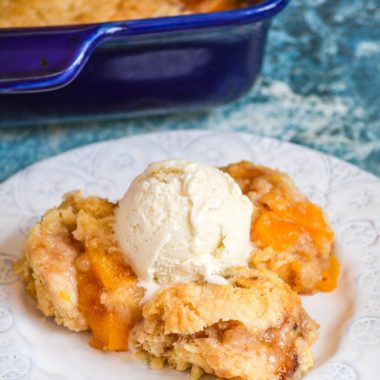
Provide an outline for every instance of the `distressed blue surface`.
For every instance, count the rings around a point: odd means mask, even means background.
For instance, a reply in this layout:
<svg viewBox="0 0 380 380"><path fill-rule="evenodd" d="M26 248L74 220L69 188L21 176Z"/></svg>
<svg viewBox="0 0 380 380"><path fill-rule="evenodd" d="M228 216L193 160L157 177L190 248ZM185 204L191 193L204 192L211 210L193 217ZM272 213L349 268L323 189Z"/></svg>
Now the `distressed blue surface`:
<svg viewBox="0 0 380 380"><path fill-rule="evenodd" d="M143 118L131 120L88 120L82 123L38 125L26 128L0 128L0 181L26 166L36 161L87 143L139 133L172 129L206 128L223 130L246 131L294 142L312 147L352 162L380 176L380 7L377 0L293 0L288 9L276 18L270 35L263 75L260 82L250 94L240 101L208 113Z"/></svg>

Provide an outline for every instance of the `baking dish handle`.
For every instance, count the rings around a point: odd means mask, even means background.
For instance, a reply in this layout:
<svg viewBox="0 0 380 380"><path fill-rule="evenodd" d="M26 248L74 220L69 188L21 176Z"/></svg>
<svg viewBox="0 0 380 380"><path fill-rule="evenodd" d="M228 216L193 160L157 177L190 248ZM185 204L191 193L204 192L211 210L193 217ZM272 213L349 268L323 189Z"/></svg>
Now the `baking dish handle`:
<svg viewBox="0 0 380 380"><path fill-rule="evenodd" d="M82 26L36 29L9 29L0 33L0 93L17 93L53 90L64 86L71 82L79 73L97 45L119 31L118 27L104 27L104 25L93 25L89 26Z"/></svg>

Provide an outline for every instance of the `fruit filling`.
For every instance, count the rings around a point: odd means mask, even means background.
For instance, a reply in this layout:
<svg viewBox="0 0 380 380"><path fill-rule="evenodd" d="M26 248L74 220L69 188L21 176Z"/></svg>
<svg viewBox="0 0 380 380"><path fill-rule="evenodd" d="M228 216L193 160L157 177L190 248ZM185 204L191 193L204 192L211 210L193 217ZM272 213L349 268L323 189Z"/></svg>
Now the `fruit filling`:
<svg viewBox="0 0 380 380"><path fill-rule="evenodd" d="M270 269L274 271L296 291L305 294L312 294L318 291L328 292L336 289L339 272L339 264L334 252L334 235L326 220L321 208L309 201L297 188L294 183L285 173L243 161L223 169L236 180L245 194L249 197L255 206L251 226L251 239L257 247L250 259L250 263L253 267Z"/></svg>

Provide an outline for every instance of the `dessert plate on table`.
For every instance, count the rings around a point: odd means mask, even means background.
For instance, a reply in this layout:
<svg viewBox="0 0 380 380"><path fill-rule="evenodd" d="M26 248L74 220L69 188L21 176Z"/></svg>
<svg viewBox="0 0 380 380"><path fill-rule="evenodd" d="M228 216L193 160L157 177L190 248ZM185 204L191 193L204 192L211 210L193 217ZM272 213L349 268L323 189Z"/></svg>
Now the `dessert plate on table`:
<svg viewBox="0 0 380 380"><path fill-rule="evenodd" d="M11 380L79 380L130 379L143 380L188 379L190 374L169 370L151 370L147 366L132 359L129 353L103 353L88 346L89 333L72 333L43 317L12 270L12 264L20 255L28 230L48 208L58 204L63 194L74 189L81 189L87 195L98 195L115 201L124 194L131 180L151 162L162 159L181 157L219 166L245 159L284 171L292 177L303 192L326 211L335 233L341 272L338 288L334 292L302 297L304 305L309 314L321 325L319 340L314 347L315 367L304 379L311 380L378 380L380 370L380 179L347 163L303 147L249 134L222 133L207 131L178 131L140 135L86 146L36 164L17 174L0 185L0 380Z"/></svg>

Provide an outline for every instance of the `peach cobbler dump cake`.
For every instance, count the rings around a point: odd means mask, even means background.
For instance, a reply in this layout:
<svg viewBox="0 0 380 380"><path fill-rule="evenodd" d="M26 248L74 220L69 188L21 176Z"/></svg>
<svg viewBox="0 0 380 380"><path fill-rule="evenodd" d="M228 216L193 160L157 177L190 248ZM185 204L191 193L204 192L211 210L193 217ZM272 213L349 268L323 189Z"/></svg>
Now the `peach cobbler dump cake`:
<svg viewBox="0 0 380 380"><path fill-rule="evenodd" d="M204 373L235 380L298 379L313 366L310 348L317 338L318 326L303 309L298 293L314 293L318 291L331 291L336 287L339 268L334 252L333 236L321 209L307 200L284 173L245 162L233 164L221 170L182 160L169 160L151 164L144 173L135 179L124 197L116 204L97 197L84 197L79 191L66 194L61 205L48 211L32 229L25 244L24 255L14 268L24 279L28 291L36 298L38 307L44 315L54 317L56 322L74 331L90 330L92 334L91 346L106 351L134 351L136 357L146 360L154 368L160 368L166 363L177 370L191 369L192 379L198 379Z"/></svg>
<svg viewBox="0 0 380 380"><path fill-rule="evenodd" d="M0 0L0 27L25 27L93 23L133 19L140 19L154 17L174 16L184 14L213 12L233 9L248 5L252 5L259 2L254 0L249 1L235 0L142 0L138 1L132 0L51 0L47 1L43 0Z"/></svg>

